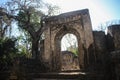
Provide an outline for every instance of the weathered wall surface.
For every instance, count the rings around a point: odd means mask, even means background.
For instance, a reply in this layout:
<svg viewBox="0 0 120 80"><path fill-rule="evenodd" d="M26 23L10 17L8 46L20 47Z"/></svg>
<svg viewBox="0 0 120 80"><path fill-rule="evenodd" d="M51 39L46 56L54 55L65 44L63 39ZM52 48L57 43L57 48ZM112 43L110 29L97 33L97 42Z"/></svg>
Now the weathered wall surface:
<svg viewBox="0 0 120 80"><path fill-rule="evenodd" d="M96 65L95 63L96 69L99 71L101 71L105 68L103 67L106 65L105 61L106 63L106 59L107 55L106 57L107 53L107 49L106 38L105 32L101 31L93 31L94 41L95 51L96 61Z"/></svg>
<svg viewBox="0 0 120 80"><path fill-rule="evenodd" d="M79 57L75 56L75 54L69 51L63 51L61 52L62 56L61 59L62 57L61 61L62 65L61 70L63 71L65 71L70 70L68 71L73 70L80 70L79 65L78 58Z"/></svg>
<svg viewBox="0 0 120 80"><path fill-rule="evenodd" d="M116 50L120 50L120 25L111 25L113 26L109 26L108 29L108 35L112 38L113 42L113 46L115 47L113 47L115 51Z"/></svg>
<svg viewBox="0 0 120 80"><path fill-rule="evenodd" d="M113 76L111 77L115 80L120 80L120 25L112 25L108 27L108 33L109 37L108 41L111 41L112 43L113 44L109 43L110 44L114 46L110 46L109 49L110 50L112 51L110 52L112 64L111 68L112 66L111 74L115 76Z"/></svg>
<svg viewBox="0 0 120 80"><path fill-rule="evenodd" d="M101 31L93 31L94 40L95 44L95 50L98 52L105 52L106 50L107 45L106 44L106 37L105 32Z"/></svg>
<svg viewBox="0 0 120 80"><path fill-rule="evenodd" d="M120 78L120 61L119 63L120 59L120 53L119 55L120 51L120 25L113 25L108 27L108 32L106 36L105 33L101 31L93 31L94 41L95 48L96 62L96 70L99 72L101 72L102 70L103 74L104 76L105 74L105 79L108 80L119 80Z"/></svg>

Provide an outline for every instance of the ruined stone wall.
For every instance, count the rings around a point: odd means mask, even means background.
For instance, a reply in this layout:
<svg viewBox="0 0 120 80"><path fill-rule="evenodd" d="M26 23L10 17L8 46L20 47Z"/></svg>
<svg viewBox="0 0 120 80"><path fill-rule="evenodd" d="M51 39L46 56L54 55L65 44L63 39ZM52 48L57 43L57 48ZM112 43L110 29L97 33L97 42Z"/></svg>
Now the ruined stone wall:
<svg viewBox="0 0 120 80"><path fill-rule="evenodd" d="M95 46L95 50L98 52L106 52L107 50L106 37L105 32L101 31L93 31L94 40Z"/></svg>
<svg viewBox="0 0 120 80"><path fill-rule="evenodd" d="M68 71L73 70L80 70L78 59L77 55L76 57L75 54L69 51L63 51L61 52L62 56L61 58L63 59L61 59L62 65L61 70L64 71L70 70Z"/></svg>
<svg viewBox="0 0 120 80"><path fill-rule="evenodd" d="M104 76L106 77L103 77L107 80L119 80L120 78L120 53L119 55L120 51L120 25L112 25L108 27L107 35L105 35L105 33L101 31L93 31L94 41L95 48L96 62L95 67L96 65L96 69L99 73L100 72L102 71Z"/></svg>
<svg viewBox="0 0 120 80"><path fill-rule="evenodd" d="M120 78L120 54L119 55L120 51L120 25L113 25L108 27L108 32L106 36L105 33L101 31L93 31L94 41L95 48L96 62L95 67L96 65L96 70L99 72L101 72L102 70L103 74L104 75L105 75L106 80L119 80Z"/></svg>
<svg viewBox="0 0 120 80"><path fill-rule="evenodd" d="M111 59L111 64L112 62L111 68L112 66L111 74L115 76L111 77L115 80L120 80L120 25L112 25L108 27L108 33L109 37L111 37L109 40L109 42L111 38L111 40L113 43L113 47L109 47L112 48L113 48L111 52L110 51Z"/></svg>
<svg viewBox="0 0 120 80"><path fill-rule="evenodd" d="M93 31L94 40L95 50L96 62L95 66L96 65L97 70L101 71L101 69L104 69L105 62L106 60L106 56L108 58L107 54L105 53L107 53L107 49L106 38L105 32L101 31Z"/></svg>
<svg viewBox="0 0 120 80"><path fill-rule="evenodd" d="M115 49L113 50L120 50L120 25L111 25L113 26L109 26L108 29L108 34L111 38L113 41L113 45L115 47L110 47ZM109 42L109 44L110 44L110 43Z"/></svg>
<svg viewBox="0 0 120 80"><path fill-rule="evenodd" d="M87 64L90 64L94 62L93 59L94 61L93 45L94 41L93 38L91 22L89 14L89 12L87 9L83 10L82 10L70 12L61 14L57 16L53 16L45 19L45 24L48 28L45 32L45 42L44 46L45 44L44 57L45 61L49 63L51 67L55 69L55 66L57 70L58 69L60 68L61 61L60 63L60 58L61 40L64 35L68 33L72 33L72 34L76 35L78 42L78 47L79 55L78 53L79 58L80 66L84 68L86 68L84 67L89 65ZM92 59L91 57L92 55Z"/></svg>

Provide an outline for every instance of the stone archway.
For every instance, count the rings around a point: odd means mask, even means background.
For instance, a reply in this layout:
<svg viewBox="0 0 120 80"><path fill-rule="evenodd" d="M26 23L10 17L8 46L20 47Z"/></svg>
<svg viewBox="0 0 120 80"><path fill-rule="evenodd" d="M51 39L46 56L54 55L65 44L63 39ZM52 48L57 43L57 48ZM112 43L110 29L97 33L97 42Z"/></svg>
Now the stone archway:
<svg viewBox="0 0 120 80"><path fill-rule="evenodd" d="M90 64L94 62L93 60L94 56L92 58L88 56L91 55L95 54L91 51L93 47L92 46L94 41L93 39L92 28L90 19L89 12L87 9L83 10L82 10L70 12L61 14L57 16L53 16L45 19L45 26L48 27L45 31L44 49L42 56L42 58L44 62L47 65L45 66L49 66L51 72L52 71L59 71L61 70L60 49L61 46L60 45L61 40L63 36L67 33L71 33L75 35L76 35L78 42L79 59L80 68L82 69L86 69L86 65L88 68Z"/></svg>
<svg viewBox="0 0 120 80"><path fill-rule="evenodd" d="M56 59L58 59L58 63L57 64L59 65L60 69L62 65L61 65L61 62L62 60L61 60L61 40L64 35L68 33L74 34L77 37L77 41L78 41L78 61L79 61L79 67L81 67L81 69L84 67L84 64L83 63L84 63L84 58L83 59L81 55L84 55L84 51L83 51L83 48L81 44L82 44L81 39L80 39L80 34L77 32L77 30L75 30L74 28L71 28L64 25L62 29L58 31L58 33L56 34L56 36L55 36L55 53L56 53ZM65 29L65 27L67 28ZM61 69L60 70L61 70Z"/></svg>

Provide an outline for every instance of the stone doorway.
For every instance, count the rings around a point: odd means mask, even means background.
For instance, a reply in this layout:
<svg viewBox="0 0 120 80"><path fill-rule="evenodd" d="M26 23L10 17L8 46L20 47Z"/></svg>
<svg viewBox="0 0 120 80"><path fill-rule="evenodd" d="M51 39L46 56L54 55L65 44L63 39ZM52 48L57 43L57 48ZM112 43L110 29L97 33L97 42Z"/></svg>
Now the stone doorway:
<svg viewBox="0 0 120 80"><path fill-rule="evenodd" d="M80 36L78 32L79 31L75 31L77 30L73 28L68 26L64 25L58 32L55 37L55 51L56 57L58 61L57 62L59 63L57 63L60 67L59 66L60 71L64 71L75 70L75 68L72 68L74 63L75 62L71 62L70 64L70 60L73 61L72 59L73 57L73 52L69 51L65 51L61 52L61 41L64 35L69 34L67 33L74 34L77 39L78 43L77 41L78 48L78 52L77 61L78 59L77 66L78 64L77 68L78 66L77 70L80 70L80 66L81 67L85 64L81 63L85 60L82 59L82 54L84 54L84 52L82 48ZM65 60L64 63L63 60ZM65 63L64 64L65 61L67 62ZM62 55L63 54L65 55ZM68 57L70 58L67 58Z"/></svg>
<svg viewBox="0 0 120 80"><path fill-rule="evenodd" d="M64 35L61 40L61 51L60 55L61 59L61 71L67 71L76 70L80 70L79 62L78 55L79 54L78 51L78 42L77 38L74 34L68 33Z"/></svg>

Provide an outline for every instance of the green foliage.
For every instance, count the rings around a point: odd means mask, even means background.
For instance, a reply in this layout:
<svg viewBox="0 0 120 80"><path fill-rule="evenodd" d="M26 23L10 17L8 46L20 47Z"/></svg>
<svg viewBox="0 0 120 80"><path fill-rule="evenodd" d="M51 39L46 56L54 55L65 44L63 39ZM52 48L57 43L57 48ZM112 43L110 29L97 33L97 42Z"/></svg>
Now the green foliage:
<svg viewBox="0 0 120 80"><path fill-rule="evenodd" d="M1 54L0 52L0 57L6 55L7 56L11 54L9 53L14 53L18 50L15 48L15 45L16 39L12 38L13 39L6 38L4 39L0 39L0 50Z"/></svg>
<svg viewBox="0 0 120 80"><path fill-rule="evenodd" d="M17 46L16 42L20 39L18 38L19 39L13 38L3 38L5 39L1 38L0 41L0 71L7 70L9 70L7 69L11 67L9 66L12 66L14 59L14 58L19 57L24 57L22 56L27 57L31 57L31 55L26 49L23 45L19 46L21 45Z"/></svg>
<svg viewBox="0 0 120 80"><path fill-rule="evenodd" d="M23 11L19 11L18 18L19 19L18 22L18 26L21 28L23 28L27 22L28 21L27 14Z"/></svg>
<svg viewBox="0 0 120 80"><path fill-rule="evenodd" d="M40 29L38 28L41 27L41 23L40 25L41 21L41 18L44 14L42 12L38 11L31 7L30 6L31 9L24 10L20 10L18 14L18 20L19 18L18 23L19 27L24 28L22 27L32 27L36 30ZM28 25L29 25L30 26L28 26Z"/></svg>
<svg viewBox="0 0 120 80"><path fill-rule="evenodd" d="M72 52L76 55L74 56L78 56L78 49L76 48L77 49L72 49L71 52Z"/></svg>
<svg viewBox="0 0 120 80"><path fill-rule="evenodd" d="M18 49L19 53L19 55L29 57L30 59L31 55L31 46L32 48L31 44L32 46L31 42L32 40L30 36L27 32L22 29L22 34L19 34L21 35L17 37L17 45L16 45Z"/></svg>
<svg viewBox="0 0 120 80"><path fill-rule="evenodd" d="M78 56L78 47L70 46L72 47L68 47L67 50L67 51L71 51L75 56Z"/></svg>
<svg viewBox="0 0 120 80"><path fill-rule="evenodd" d="M32 56L31 52L28 50L27 50L25 46L20 45L18 46L19 50L18 55L16 56L20 57L24 57L22 56L29 58L33 57Z"/></svg>
<svg viewBox="0 0 120 80"><path fill-rule="evenodd" d="M18 17L21 22L24 22L28 20L27 15L24 11L19 11Z"/></svg>
<svg viewBox="0 0 120 80"><path fill-rule="evenodd" d="M11 38L6 38L4 39L0 39L0 70L4 70L8 69L8 65L9 67L12 63L12 60L15 56L18 50L17 49L15 46L16 39L14 38L9 39Z"/></svg>

